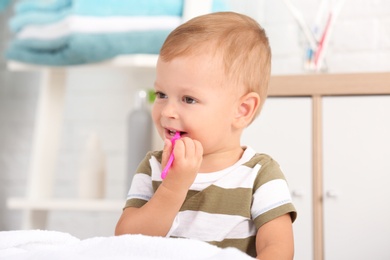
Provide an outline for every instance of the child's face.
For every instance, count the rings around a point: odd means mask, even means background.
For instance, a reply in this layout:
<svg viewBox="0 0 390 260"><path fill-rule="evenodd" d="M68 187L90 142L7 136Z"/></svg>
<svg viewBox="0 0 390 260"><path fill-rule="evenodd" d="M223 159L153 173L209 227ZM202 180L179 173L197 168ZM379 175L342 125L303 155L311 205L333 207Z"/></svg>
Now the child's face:
<svg viewBox="0 0 390 260"><path fill-rule="evenodd" d="M207 55L199 55L195 57L182 57L176 58L169 62L165 62L160 59L157 64L157 72L155 84L156 98L153 108L152 114L155 125L161 137L171 139L176 131L180 131L182 137L189 137L201 142L205 154L237 148L240 144L239 135L232 125L236 112L237 103L240 97L230 87L225 85L224 74L220 61Z"/></svg>

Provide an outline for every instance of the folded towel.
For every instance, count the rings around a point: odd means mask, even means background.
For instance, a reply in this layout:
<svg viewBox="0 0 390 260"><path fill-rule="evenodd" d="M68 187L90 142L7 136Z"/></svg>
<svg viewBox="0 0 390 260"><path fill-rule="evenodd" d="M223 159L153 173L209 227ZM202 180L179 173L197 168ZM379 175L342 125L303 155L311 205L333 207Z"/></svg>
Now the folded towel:
<svg viewBox="0 0 390 260"><path fill-rule="evenodd" d="M70 259L75 260L109 260L113 259L120 260L134 259L141 260L169 259L174 260L184 259L211 260L228 259L247 260L254 259L235 248L227 248L223 249L200 241L188 239L154 237L139 235L126 235L114 237L96 237L80 241L75 238L71 240L64 240L63 245L59 240L51 246L47 247L50 241L61 235L57 232L49 231L45 234L47 240L34 238L34 234L40 234L33 231L10 231L0 237L0 245L10 237L18 237L26 242L21 245L22 250L11 251L17 249L18 245L8 244L4 246L0 247L0 259L15 260L50 260L54 259L59 260L66 260ZM64 232L62 236L67 236L72 237ZM25 246L28 242L29 246Z"/></svg>
<svg viewBox="0 0 390 260"><path fill-rule="evenodd" d="M39 25L58 22L66 16L71 14L75 15L96 16L182 16L183 12L183 0L155 0L141 1L137 0L115 1L115 4L110 0L42 0L35 2L37 0L24 0L16 6L16 12L9 22L11 31L17 32L26 25ZM228 11L228 6L225 0L213 0L213 4L212 11Z"/></svg>
<svg viewBox="0 0 390 260"><path fill-rule="evenodd" d="M181 23L181 17L165 16L147 16L97 17L77 16L73 15L67 17L60 22L47 25L37 26L27 26L22 29L11 42L6 52L7 59L29 63L45 65L58 66L76 65L97 62L112 58L119 55L144 53L145 54L158 54L160 49L168 34Z"/></svg>
<svg viewBox="0 0 390 260"><path fill-rule="evenodd" d="M158 54L160 49L168 34L180 24L184 0L150 0L146 1L132 0L121 1L101 0L41 0L32 2L36 0L25 0L18 6L16 14L10 21L10 27L12 31L17 32L15 39L11 42L6 52L6 58L13 60L35 64L57 66L77 65L102 61L119 55L130 54ZM214 11L220 11L226 7L225 0L213 0Z"/></svg>
<svg viewBox="0 0 390 260"><path fill-rule="evenodd" d="M72 0L22 0L24 1L19 1L15 6L15 13L31 12L42 11L47 11L51 12L56 11L60 11L63 9L71 7L72 3Z"/></svg>
<svg viewBox="0 0 390 260"><path fill-rule="evenodd" d="M123 54L158 54L161 47L167 36L171 30L152 30L150 31L137 31L122 33L90 34L74 34L51 41L33 40L13 40L6 52L6 58L10 60L14 60L27 63L56 66L77 65L102 61Z"/></svg>
<svg viewBox="0 0 390 260"><path fill-rule="evenodd" d="M74 0L73 5L73 10L74 14L84 15L105 16L115 15L119 16L148 15L157 15L180 16L182 15L183 5L183 0L149 0L145 1L135 0L118 1L104 0Z"/></svg>
<svg viewBox="0 0 390 260"><path fill-rule="evenodd" d="M49 248L56 246L61 245L61 246L70 244L81 241L79 239L74 237L69 234L55 231L35 230L23 231L22 229L17 231L0 231L0 256L6 253L31 251L44 249ZM4 259L1 256L0 259Z"/></svg>
<svg viewBox="0 0 390 260"><path fill-rule="evenodd" d="M67 0L40 1L41 7L39 8L34 8L28 5L29 3L35 0L29 0L31 1L21 2L20 4L16 9L17 11L14 16L10 18L9 25L11 32L17 32L27 25L38 25L55 23L63 19L69 15L102 16L182 16L183 0L155 0L141 1L137 0L115 1L115 5L111 0L73 0L70 6L61 2ZM62 6L62 8L55 9L53 6ZM45 8L45 3L47 3L47 8ZM62 5L59 4L60 1Z"/></svg>
<svg viewBox="0 0 390 260"><path fill-rule="evenodd" d="M59 22L60 21L67 17L71 12L71 8L67 8L63 9L59 10L61 11L43 12L35 11L23 13L24 14L17 14L11 17L9 21L9 27L12 32L17 32L21 30L24 26L31 25L41 25Z"/></svg>
<svg viewBox="0 0 390 260"><path fill-rule="evenodd" d="M142 1L136 0L116 1L114 5L111 0L74 0L73 9L75 14L84 15L106 16L113 15L161 15L182 16L183 12L184 0L152 0ZM226 0L213 0L212 12L221 11L226 11L227 7Z"/></svg>
<svg viewBox="0 0 390 260"><path fill-rule="evenodd" d="M88 34L99 33L113 33L135 31L162 30L172 30L182 23L182 18L175 16L115 16L101 17L87 16L71 15L58 22L45 25L35 25L25 26L20 32L16 34L16 39L50 40L54 40L57 38L68 36L73 33L84 33Z"/></svg>
<svg viewBox="0 0 390 260"><path fill-rule="evenodd" d="M12 0L0 0L0 12L1 12L6 9L9 5L11 1Z"/></svg>

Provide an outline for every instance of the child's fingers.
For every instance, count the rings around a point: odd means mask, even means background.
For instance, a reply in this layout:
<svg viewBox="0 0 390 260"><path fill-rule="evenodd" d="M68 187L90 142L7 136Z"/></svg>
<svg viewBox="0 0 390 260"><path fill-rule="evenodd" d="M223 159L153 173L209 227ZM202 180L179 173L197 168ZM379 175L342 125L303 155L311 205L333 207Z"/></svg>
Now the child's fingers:
<svg viewBox="0 0 390 260"><path fill-rule="evenodd" d="M183 156L185 157L183 158L191 158L194 154L195 147L194 140L193 140L189 138L183 138L182 142L183 142L185 148Z"/></svg>
<svg viewBox="0 0 390 260"><path fill-rule="evenodd" d="M191 186L195 179L200 167L202 159L203 152L203 148L199 142L187 137L176 140L175 146L173 150L174 155L174 159L172 167L170 172L165 180L166 184L173 184L178 186L175 188L183 188L187 189Z"/></svg>
<svg viewBox="0 0 390 260"><path fill-rule="evenodd" d="M186 155L188 156L194 160L194 164L195 164L197 169L199 169L200 166L203 158L203 147L199 141L195 140L194 140L193 144L193 148L191 154Z"/></svg>
<svg viewBox="0 0 390 260"><path fill-rule="evenodd" d="M195 148L195 156L199 158L202 158L203 154L203 147L201 143L199 141L195 140L194 142Z"/></svg>
<svg viewBox="0 0 390 260"><path fill-rule="evenodd" d="M172 144L170 140L166 139L164 141L164 146L162 155L162 159L161 163L164 168L166 164L169 159L172 147Z"/></svg>
<svg viewBox="0 0 390 260"><path fill-rule="evenodd" d="M176 141L174 152L175 158L180 158L186 160L192 160L196 158L201 158L203 154L203 148L200 142L192 139L186 137Z"/></svg>
<svg viewBox="0 0 390 260"><path fill-rule="evenodd" d="M193 149L193 140L189 138L185 137L176 141L175 146L174 153L175 159L178 158L180 159L178 160L183 160L187 158L189 153L191 153Z"/></svg>

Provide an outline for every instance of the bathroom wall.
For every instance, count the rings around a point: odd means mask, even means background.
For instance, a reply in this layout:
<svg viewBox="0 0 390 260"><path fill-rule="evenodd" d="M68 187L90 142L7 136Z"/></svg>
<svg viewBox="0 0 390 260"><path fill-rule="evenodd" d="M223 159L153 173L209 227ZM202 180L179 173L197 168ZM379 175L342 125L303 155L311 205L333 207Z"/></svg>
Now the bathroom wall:
<svg viewBox="0 0 390 260"><path fill-rule="evenodd" d="M123 199L126 192L125 178L126 158L126 117L133 106L132 99L136 89L152 87L154 71L145 69L79 69L69 71L65 101L64 117L59 154L55 175L55 185L54 196L61 198L77 198L77 181L82 150L89 135L94 132L99 135L107 161L106 197L110 199ZM26 180L30 161L32 140L41 74L37 72L8 72L4 58L0 58L0 230L20 229L22 212L5 208L6 197L23 197L26 193ZM326 58L327 71L331 73L373 71L390 71L390 1L382 0L350 0L345 3L332 36ZM235 10L251 15L261 23L268 33L273 52L273 74L285 74L308 73L303 68L306 40L282 0L251 0L245 1L231 0ZM48 228L68 232L81 238L102 235L111 235L119 213L101 213L67 212L60 211L50 213ZM293 1L309 23L313 23L320 0L297 0ZM7 18L13 13L11 8L0 14L0 51L3 52L9 37L7 26Z"/></svg>
<svg viewBox="0 0 390 260"><path fill-rule="evenodd" d="M385 0L346 0L342 8L331 36L326 57L326 71L335 73L339 72L388 71L390 67L389 57L390 53L390 2ZM273 49L273 74L280 74L303 73L303 64L304 52L307 42L305 38L283 0L272 1L268 0L259 0L239 1L231 0L232 4L236 5L236 9L257 18L267 31ZM322 0L290 0L302 14L304 19L310 26L314 25L317 13ZM341 1L326 1L336 3Z"/></svg>

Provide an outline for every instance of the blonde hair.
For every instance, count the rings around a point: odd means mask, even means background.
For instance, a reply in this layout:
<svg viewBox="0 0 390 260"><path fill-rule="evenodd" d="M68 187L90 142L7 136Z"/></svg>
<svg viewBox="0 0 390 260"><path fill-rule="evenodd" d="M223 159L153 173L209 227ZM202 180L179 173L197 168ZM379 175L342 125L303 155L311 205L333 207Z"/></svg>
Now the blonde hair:
<svg viewBox="0 0 390 260"><path fill-rule="evenodd" d="M196 17L181 25L169 34L160 51L160 58L165 61L169 61L177 57L184 56L195 55L207 51L213 48L215 53L219 53L223 56L224 71L228 81L245 86L247 92L255 92L259 94L261 101L255 117L259 114L262 106L267 96L271 67L271 51L268 39L264 30L255 20L245 15L232 12L217 12Z"/></svg>

